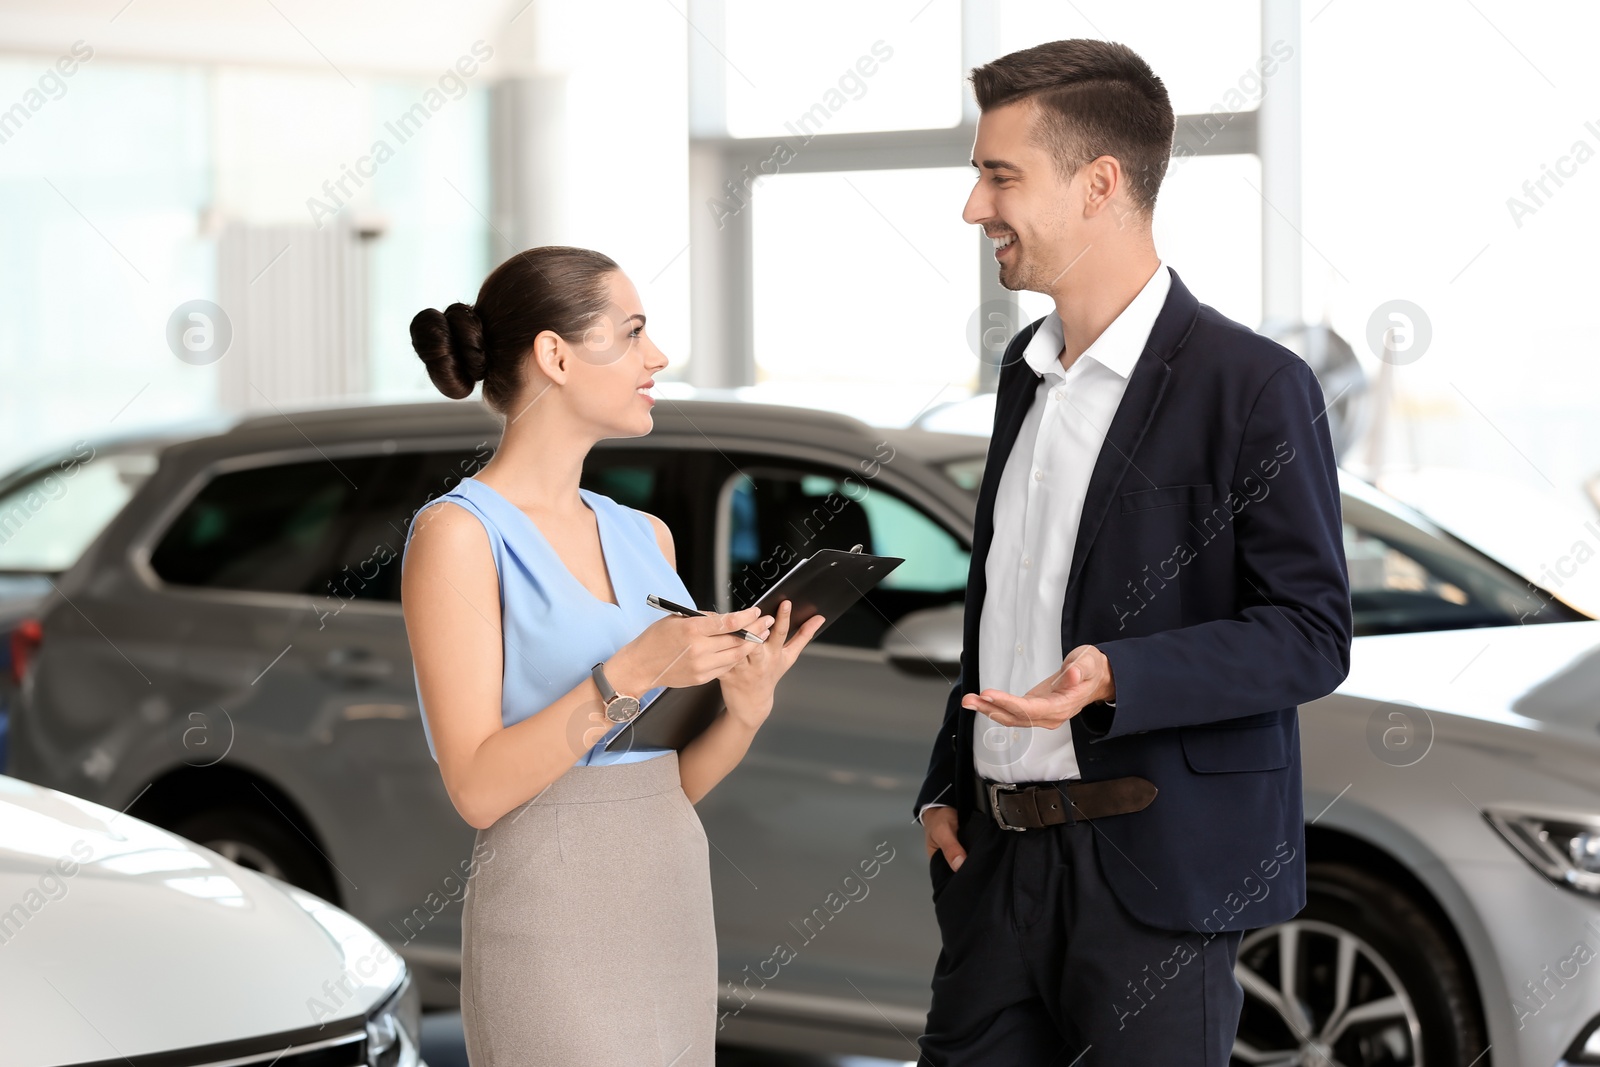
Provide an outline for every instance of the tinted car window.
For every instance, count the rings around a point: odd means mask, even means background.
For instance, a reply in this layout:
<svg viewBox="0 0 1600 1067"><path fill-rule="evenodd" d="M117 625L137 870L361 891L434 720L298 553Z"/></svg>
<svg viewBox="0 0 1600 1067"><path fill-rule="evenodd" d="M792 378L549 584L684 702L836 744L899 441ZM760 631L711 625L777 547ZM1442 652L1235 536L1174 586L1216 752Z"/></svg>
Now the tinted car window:
<svg viewBox="0 0 1600 1067"><path fill-rule="evenodd" d="M906 561L856 605L828 627L818 641L860 647L878 647L889 627L903 615L919 609L962 601L971 553L956 537L914 505L882 488L821 470L752 468L734 477L726 489L728 537L723 548L732 607L736 610L754 602L791 564L821 548L849 549L860 543L866 552L903 557Z"/></svg>
<svg viewBox="0 0 1600 1067"><path fill-rule="evenodd" d="M694 474L701 467L694 454L670 447L606 447L594 449L586 459L580 483L584 488L608 496L620 504L657 516L667 525L674 538L677 569L692 594L699 596L697 571L704 571L704 563L696 558L710 543L707 509L698 506L703 497Z"/></svg>
<svg viewBox="0 0 1600 1067"><path fill-rule="evenodd" d="M380 472L362 496L358 514L335 548L325 587L316 591L343 601L358 600L399 602L401 566L407 532L414 515L428 502L451 490L461 479L475 473L492 455L492 444L485 442L476 447L420 452L402 452L387 456Z"/></svg>
<svg viewBox="0 0 1600 1067"><path fill-rule="evenodd" d="M382 457L340 457L258 467L219 474L206 484L164 533L149 561L156 574L171 584L221 589L314 594L325 591L333 575L332 555L348 530L362 487L371 485L382 462Z"/></svg>
<svg viewBox="0 0 1600 1067"><path fill-rule="evenodd" d="M584 471L581 480L583 487L604 495L626 506L654 514L658 503L659 477L657 463L644 460L639 456L618 456L593 457Z"/></svg>
<svg viewBox="0 0 1600 1067"><path fill-rule="evenodd" d="M493 443L485 441L472 448L396 454L388 458L385 466L363 497L358 514L334 552L325 588L317 590L339 601L361 600L399 602L401 570L406 534L414 515L431 500L449 491L463 478L477 473L493 454ZM653 513L672 512L671 506L663 507L663 485L670 481L671 453L659 451L646 455L630 450L609 449L592 452L581 477L582 487L608 495L620 503Z"/></svg>

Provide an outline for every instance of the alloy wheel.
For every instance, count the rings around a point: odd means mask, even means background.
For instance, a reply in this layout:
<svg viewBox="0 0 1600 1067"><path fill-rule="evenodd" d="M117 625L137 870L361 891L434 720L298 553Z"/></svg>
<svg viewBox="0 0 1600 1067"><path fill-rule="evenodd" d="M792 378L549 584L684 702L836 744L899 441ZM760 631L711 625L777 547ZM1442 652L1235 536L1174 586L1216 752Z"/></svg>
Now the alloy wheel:
<svg viewBox="0 0 1600 1067"><path fill-rule="evenodd" d="M1422 1063L1421 1025L1412 999L1389 963L1369 943L1340 926L1313 920L1295 920L1249 933L1241 942L1234 974L1244 990L1245 1001L1231 1062L1239 1067L1415 1067Z"/></svg>

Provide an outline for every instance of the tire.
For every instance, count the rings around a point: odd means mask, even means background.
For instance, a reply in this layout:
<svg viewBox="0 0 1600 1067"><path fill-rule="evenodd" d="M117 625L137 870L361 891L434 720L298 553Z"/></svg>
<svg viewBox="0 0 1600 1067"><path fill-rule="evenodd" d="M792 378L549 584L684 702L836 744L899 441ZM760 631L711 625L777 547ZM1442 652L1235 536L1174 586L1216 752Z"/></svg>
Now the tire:
<svg viewBox="0 0 1600 1067"><path fill-rule="evenodd" d="M325 862L299 830L278 816L247 807L226 807L197 813L174 820L168 830L213 850L243 867L280 879L331 902L336 902L335 887Z"/></svg>
<svg viewBox="0 0 1600 1067"><path fill-rule="evenodd" d="M1467 968L1432 918L1407 895L1381 879L1343 863L1308 864L1308 904L1294 920L1245 934L1234 971L1246 993L1232 1063L1238 1067L1327 1062L1349 1067L1488 1067L1485 1030ZM1281 960L1291 954L1296 958L1293 1006L1283 995ZM1339 1008L1339 986L1345 989L1345 1007Z"/></svg>

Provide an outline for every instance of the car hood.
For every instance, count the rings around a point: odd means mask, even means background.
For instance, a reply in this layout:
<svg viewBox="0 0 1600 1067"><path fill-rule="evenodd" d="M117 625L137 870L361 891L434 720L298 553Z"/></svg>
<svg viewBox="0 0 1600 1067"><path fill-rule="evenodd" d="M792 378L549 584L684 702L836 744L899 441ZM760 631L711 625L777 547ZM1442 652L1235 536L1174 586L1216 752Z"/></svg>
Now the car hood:
<svg viewBox="0 0 1600 1067"><path fill-rule="evenodd" d="M235 865L217 854L134 818L77 798L0 775L0 1029L8 1067L29 1067L106 1060L306 1030L321 1023L362 1017L400 981L405 969L393 952L367 927L317 897ZM337 1029L324 1029L318 1039L336 1036Z"/></svg>
<svg viewBox="0 0 1600 1067"><path fill-rule="evenodd" d="M1556 733L1569 731L1594 739L1600 726L1600 621L1582 621L1364 637L1356 639L1350 674L1338 690L1343 695L1413 703L1425 708L1526 727L1535 722Z"/></svg>

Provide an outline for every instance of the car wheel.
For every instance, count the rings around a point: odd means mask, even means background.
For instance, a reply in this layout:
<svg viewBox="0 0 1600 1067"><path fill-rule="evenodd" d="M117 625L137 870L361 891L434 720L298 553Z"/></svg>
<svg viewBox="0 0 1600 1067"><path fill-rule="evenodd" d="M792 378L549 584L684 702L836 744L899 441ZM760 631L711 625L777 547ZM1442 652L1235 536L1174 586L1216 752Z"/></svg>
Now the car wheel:
<svg viewBox="0 0 1600 1067"><path fill-rule="evenodd" d="M333 900L334 887L321 858L295 827L286 824L281 818L247 808L223 808L199 813L176 820L169 828L175 833L213 850L244 867L295 885L325 899Z"/></svg>
<svg viewBox="0 0 1600 1067"><path fill-rule="evenodd" d="M1309 864L1308 903L1294 920L1247 933L1241 941L1235 973L1244 991L1244 1003L1231 1063L1240 1067L1288 1067L1307 1063L1332 1067L1419 1067L1423 1065L1480 1063L1485 1036L1465 969L1431 918L1406 895L1380 879L1344 864Z"/></svg>

